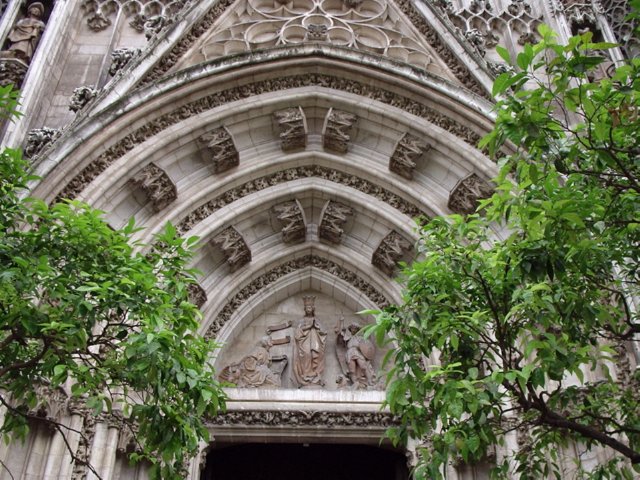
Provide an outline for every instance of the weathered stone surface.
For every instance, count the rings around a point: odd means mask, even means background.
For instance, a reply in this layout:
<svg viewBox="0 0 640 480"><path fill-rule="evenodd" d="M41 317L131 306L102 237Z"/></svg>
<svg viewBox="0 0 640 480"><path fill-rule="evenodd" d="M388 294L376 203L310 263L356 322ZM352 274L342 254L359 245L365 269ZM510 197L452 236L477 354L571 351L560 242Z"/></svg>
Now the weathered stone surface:
<svg viewBox="0 0 640 480"><path fill-rule="evenodd" d="M251 261L251 251L242 236L234 227L230 226L217 235L212 239L212 243L220 248L227 259L227 262L232 272L247 264Z"/></svg>
<svg viewBox="0 0 640 480"><path fill-rule="evenodd" d="M135 185L143 190L148 199L152 204L154 211L158 212L162 210L171 203L177 199L177 190L175 185L166 172L153 163L150 163L134 176L131 181Z"/></svg>
<svg viewBox="0 0 640 480"><path fill-rule="evenodd" d="M273 210L276 215L276 217L282 225L282 238L285 243L298 243L304 241L306 236L306 227L304 219L304 214L299 202L296 200L273 206Z"/></svg>
<svg viewBox="0 0 640 480"><path fill-rule="evenodd" d="M413 135L407 133L399 140L393 153L390 159L389 168L392 172L396 173L410 180L413 180L413 173L416 167L417 160L426 152L431 149L431 145L421 140Z"/></svg>
<svg viewBox="0 0 640 480"><path fill-rule="evenodd" d="M214 173L221 173L239 165L239 153L228 130L224 127L220 127L200 137L200 142L205 145L208 150L213 167Z"/></svg>
<svg viewBox="0 0 640 480"><path fill-rule="evenodd" d="M126 67L128 63L141 53L141 49L135 48L119 48L121 49L114 50L111 55L111 64L109 70L109 75L114 76L120 71Z"/></svg>
<svg viewBox="0 0 640 480"><path fill-rule="evenodd" d="M207 300L207 296L205 291L200 284L196 283L190 283L187 288L188 290L188 294L190 302L194 304L199 308L200 308L205 304Z"/></svg>
<svg viewBox="0 0 640 480"><path fill-rule="evenodd" d="M81 86L74 89L73 94L70 101L69 109L74 112L78 112L94 98L95 98L98 92L94 87L86 86Z"/></svg>
<svg viewBox="0 0 640 480"><path fill-rule="evenodd" d="M469 214L474 213L480 200L490 197L493 193L493 189L487 182L483 180L474 172L459 181L453 189L450 194L448 202L448 207L454 212L462 214Z"/></svg>
<svg viewBox="0 0 640 480"><path fill-rule="evenodd" d="M0 86L5 86L12 84L17 88L21 87L29 66L20 60L12 58L0 58Z"/></svg>
<svg viewBox="0 0 640 480"><path fill-rule="evenodd" d="M280 132L279 136L281 140L281 149L286 152L305 148L307 137L307 126L305 114L301 107L292 107L286 109L274 112L273 116L279 126Z"/></svg>
<svg viewBox="0 0 640 480"><path fill-rule="evenodd" d="M387 276L393 276L396 270L398 263L411 248L411 244L395 231L391 231L387 236L385 236L372 256L372 264L384 272Z"/></svg>
<svg viewBox="0 0 640 480"><path fill-rule="evenodd" d="M51 143L60 136L60 130L47 127L30 130L29 132L24 150L24 154L26 158L34 159L37 156Z"/></svg>
<svg viewBox="0 0 640 480"><path fill-rule="evenodd" d="M323 240L336 244L341 243L344 232L343 228L348 219L349 216L353 215L353 209L350 207L341 203L333 201L328 201L324 207L321 217L319 227L319 237Z"/></svg>
<svg viewBox="0 0 640 480"><path fill-rule="evenodd" d="M340 153L346 153L348 150L348 146L351 139L351 132L357 120L357 116L351 113L330 108L326 115L322 133L323 137L323 144L325 149L334 151Z"/></svg>

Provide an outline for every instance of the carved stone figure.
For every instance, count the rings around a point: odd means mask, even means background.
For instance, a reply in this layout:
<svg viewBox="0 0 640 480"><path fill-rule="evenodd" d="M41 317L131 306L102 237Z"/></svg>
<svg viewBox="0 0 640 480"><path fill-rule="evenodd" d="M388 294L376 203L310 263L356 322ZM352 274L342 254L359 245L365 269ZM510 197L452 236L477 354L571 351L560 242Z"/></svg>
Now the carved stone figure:
<svg viewBox="0 0 640 480"><path fill-rule="evenodd" d="M307 27L306 40L311 41L326 41L327 39L328 29L327 25L319 24L309 24Z"/></svg>
<svg viewBox="0 0 640 480"><path fill-rule="evenodd" d="M69 109L74 112L79 111L97 95L97 91L95 88L87 86L82 86L74 89L73 94L70 101Z"/></svg>
<svg viewBox="0 0 640 480"><path fill-rule="evenodd" d="M121 70L135 57L141 52L141 49L135 48L122 48L114 50L111 54L111 64L109 70L109 75L114 76Z"/></svg>
<svg viewBox="0 0 640 480"><path fill-rule="evenodd" d="M297 322L294 332L293 376L299 387L321 387L325 385L323 377L325 365L325 352L327 332L322 327L315 315L315 296L305 296L303 299L305 316Z"/></svg>
<svg viewBox="0 0 640 480"><path fill-rule="evenodd" d="M306 148L307 130L306 118L301 107L294 107L274 112L273 116L277 123L281 132L279 136L281 140L281 147L283 151L289 151Z"/></svg>
<svg viewBox="0 0 640 480"><path fill-rule="evenodd" d="M448 207L454 212L462 214L469 214L474 213L480 200L487 198L493 194L493 190L489 184L474 173L472 173L459 181L453 189L450 194L448 203Z"/></svg>
<svg viewBox="0 0 640 480"><path fill-rule="evenodd" d="M305 240L306 234L306 227L303 212L298 201L292 201L273 206L273 210L276 215L276 217L282 225L282 235L284 243L297 243Z"/></svg>
<svg viewBox="0 0 640 480"><path fill-rule="evenodd" d="M132 178L132 183L142 189L153 206L154 211L158 212L177 199L177 190L175 185L166 172L151 162Z"/></svg>
<svg viewBox="0 0 640 480"><path fill-rule="evenodd" d="M197 283L191 283L187 286L189 301L194 304L199 308L207 301L207 297L206 293L202 287L202 286Z"/></svg>
<svg viewBox="0 0 640 480"><path fill-rule="evenodd" d="M402 258L407 251L411 248L411 244L403 238L396 232L392 230L382 241L374 253L372 259L372 264L380 269L385 273L390 276L394 274L397 264Z"/></svg>
<svg viewBox="0 0 640 480"><path fill-rule="evenodd" d="M322 239L335 244L340 244L344 232L343 227L347 221L349 216L353 214L353 209L341 203L333 201L328 201L323 211L319 226L319 237Z"/></svg>
<svg viewBox="0 0 640 480"><path fill-rule="evenodd" d="M234 227L230 226L213 238L212 242L220 247L227 259L227 263L230 267L233 272L251 261L251 251L241 235Z"/></svg>
<svg viewBox="0 0 640 480"><path fill-rule="evenodd" d="M11 58L2 58L0 61L0 86L5 86L11 84L17 87L20 87L28 70L28 66L23 62L19 60Z"/></svg>
<svg viewBox="0 0 640 480"><path fill-rule="evenodd" d="M399 141L394 152L390 158L389 169L393 172L398 174L410 180L413 179L413 173L416 167L416 161L426 152L432 147L431 146L407 132Z"/></svg>
<svg viewBox="0 0 640 480"><path fill-rule="evenodd" d="M40 2L35 2L28 6L27 17L18 21L7 37L10 43L8 51L12 55L28 64L31 60L41 36L45 28L45 24L41 19L44 14L44 5Z"/></svg>
<svg viewBox="0 0 640 480"><path fill-rule="evenodd" d="M210 154L214 173L221 173L239 165L239 153L235 146L232 136L225 127L220 127L200 137L200 142L205 144Z"/></svg>
<svg viewBox="0 0 640 480"><path fill-rule="evenodd" d="M348 144L351 139L350 135L351 131L357 120L357 116L351 113L330 108L326 116L323 129L323 144L326 149L335 151L339 153L346 153L348 150Z"/></svg>
<svg viewBox="0 0 640 480"><path fill-rule="evenodd" d="M281 380L280 375L282 368L277 372L271 369L272 359L270 352L273 342L269 336L265 336L261 340L259 345L248 355L243 358L238 363L234 363L224 368L220 374L219 379L235 384L239 387L260 388L273 388L281 386Z"/></svg>
<svg viewBox="0 0 640 480"><path fill-rule="evenodd" d="M58 129L54 129L47 127L36 129L34 129L28 132L26 144L24 150L25 157L33 159L35 157L60 135L60 131Z"/></svg>
<svg viewBox="0 0 640 480"><path fill-rule="evenodd" d="M336 351L341 368L345 378L349 380L351 386L356 389L365 389L374 386L376 382L375 374L372 362L375 355L375 347L372 341L364 338L364 336L358 333L361 328L357 323L352 323L345 327L344 324L344 317L341 317L336 327L337 341L337 346ZM344 382L340 381L339 386L344 385Z"/></svg>

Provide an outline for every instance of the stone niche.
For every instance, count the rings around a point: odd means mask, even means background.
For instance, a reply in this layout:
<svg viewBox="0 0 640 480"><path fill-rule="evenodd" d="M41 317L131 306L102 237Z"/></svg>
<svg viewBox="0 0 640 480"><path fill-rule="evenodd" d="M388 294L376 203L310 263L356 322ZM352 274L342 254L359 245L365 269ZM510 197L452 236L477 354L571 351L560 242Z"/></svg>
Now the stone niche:
<svg viewBox="0 0 640 480"><path fill-rule="evenodd" d="M216 363L216 369L222 380L229 380L234 371L246 369L245 362L247 358L252 367L259 363L256 359L267 350L271 361L270 370L276 373L272 376L265 370L266 374L252 376L258 385L251 385L241 381L234 381L239 387L252 388L310 389L331 391L342 390L383 390L383 384L379 371L385 351L378 347L372 339L369 346L363 345L362 350L371 358L370 362L374 376L373 381L366 383L364 375L350 376L346 359L348 347L344 341L339 344L341 328L348 329L351 324L356 323L361 327L374 320L370 317L364 317L355 313L354 309L328 295L315 291L308 291L298 293L283 301L274 305L260 314L240 332L236 332L222 349ZM295 339L296 328L305 317L305 305L309 297L314 297L315 315L316 321L325 333L324 366L321 376L323 381L301 385L294 371L296 362L293 356L297 354ZM265 349L265 339L268 335L272 344ZM343 359L342 366L338 354ZM265 381L265 375L270 378Z"/></svg>

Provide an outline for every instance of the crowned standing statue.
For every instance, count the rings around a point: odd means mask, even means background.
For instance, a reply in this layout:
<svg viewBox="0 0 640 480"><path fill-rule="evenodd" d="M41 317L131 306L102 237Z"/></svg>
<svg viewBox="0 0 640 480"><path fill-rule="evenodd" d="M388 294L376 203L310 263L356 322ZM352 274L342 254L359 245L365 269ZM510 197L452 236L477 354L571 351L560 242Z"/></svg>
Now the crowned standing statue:
<svg viewBox="0 0 640 480"><path fill-rule="evenodd" d="M325 352L327 332L322 327L315 315L315 296L303 296L305 316L296 323L294 333L293 375L296 382L299 387L321 387L325 385L323 377L325 365Z"/></svg>

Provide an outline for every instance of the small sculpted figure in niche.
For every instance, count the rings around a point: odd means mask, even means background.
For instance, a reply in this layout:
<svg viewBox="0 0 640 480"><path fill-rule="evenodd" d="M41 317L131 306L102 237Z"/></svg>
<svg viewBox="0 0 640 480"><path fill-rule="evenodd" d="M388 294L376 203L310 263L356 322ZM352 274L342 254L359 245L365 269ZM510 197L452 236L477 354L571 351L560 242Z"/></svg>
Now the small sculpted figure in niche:
<svg viewBox="0 0 640 480"><path fill-rule="evenodd" d="M375 374L372 362L375 355L375 347L371 340L363 338L365 337L357 332L362 328L356 323L350 323L347 328L344 325L344 317L341 317L336 327L337 339L337 353L339 362L344 375L339 377L337 381L339 388L347 386L347 378L353 389L365 389L375 386L376 382Z"/></svg>
<svg viewBox="0 0 640 480"><path fill-rule="evenodd" d="M243 358L240 362L234 363L224 368L220 374L220 379L234 384L238 387L253 388L275 388L281 386L280 372L274 372L271 368L272 359L270 353L270 349L273 345L273 341L270 337L266 336L261 339L259 346L255 348L253 352Z"/></svg>
<svg viewBox="0 0 640 480"><path fill-rule="evenodd" d="M323 377L325 365L325 352L327 332L324 330L315 316L315 296L305 296L303 299L305 316L296 323L294 334L293 376L295 380L300 388L307 387L323 387L325 384Z"/></svg>
<svg viewBox="0 0 640 480"><path fill-rule="evenodd" d="M45 24L41 19L44 14L44 7L42 3L38 2L34 2L28 8L28 13L26 17L18 21L10 33L8 37L10 44L8 50L12 56L19 59L28 64L31 60L41 36L45 28Z"/></svg>

